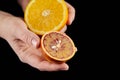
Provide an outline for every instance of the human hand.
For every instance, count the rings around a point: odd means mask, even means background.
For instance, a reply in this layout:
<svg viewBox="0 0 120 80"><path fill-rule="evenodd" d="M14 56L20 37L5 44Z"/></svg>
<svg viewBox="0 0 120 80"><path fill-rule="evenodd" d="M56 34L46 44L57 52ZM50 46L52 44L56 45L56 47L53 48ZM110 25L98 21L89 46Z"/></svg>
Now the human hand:
<svg viewBox="0 0 120 80"><path fill-rule="evenodd" d="M35 68L39 69L41 71L53 71L64 70L68 70L69 67L68 66L66 63L60 64L51 63L45 60L39 48L40 46L39 47L40 42L40 38L35 34L29 30L28 30L26 25L23 20L17 17L15 17L9 14L2 12L0 12L0 36L6 40L7 40L10 45L15 52L19 59L24 63L26 63Z"/></svg>
<svg viewBox="0 0 120 80"><path fill-rule="evenodd" d="M27 29L27 27L23 20L17 17L15 17L11 15L2 13L2 15L0 15L1 18L1 16L4 17L0 19L1 22L0 23L2 26L1 28L0 26L0 33L1 31L0 36L2 37L6 40L8 41L8 42L15 52L20 60L24 63L26 63L33 67L38 69L42 71L53 71L64 70L68 70L69 68L69 67L66 63L60 64L51 63L45 60L43 56L42 58L42 54L39 48L40 46L39 47L40 42L40 38L35 34ZM73 7L69 4L67 3L68 8L69 12L69 16L68 21L66 25L70 25L74 19L75 15L75 11ZM64 29L61 30L63 33L67 28L65 25ZM6 23L7 21L7 25Z"/></svg>

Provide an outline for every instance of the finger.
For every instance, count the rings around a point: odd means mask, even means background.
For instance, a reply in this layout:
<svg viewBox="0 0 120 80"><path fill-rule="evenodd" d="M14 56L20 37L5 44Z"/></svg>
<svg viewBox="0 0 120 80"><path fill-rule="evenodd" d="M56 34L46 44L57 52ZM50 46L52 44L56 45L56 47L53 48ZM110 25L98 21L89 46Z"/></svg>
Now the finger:
<svg viewBox="0 0 120 80"><path fill-rule="evenodd" d="M29 45L31 45L35 47L39 47L40 41L40 40L39 36L29 30L25 28L20 28L16 33L16 37Z"/></svg>
<svg viewBox="0 0 120 80"><path fill-rule="evenodd" d="M23 7L23 11L25 11L26 7L30 1L31 0L24 0L23 2L22 9Z"/></svg>
<svg viewBox="0 0 120 80"><path fill-rule="evenodd" d="M68 3L66 3L68 7L68 19L67 24L70 25L71 25L73 21L75 18L75 8L73 7Z"/></svg>
<svg viewBox="0 0 120 80"><path fill-rule="evenodd" d="M59 64L51 63L47 61L42 61L39 65L39 69L43 71L54 71L67 70L69 69L69 66L65 63Z"/></svg>
<svg viewBox="0 0 120 80"><path fill-rule="evenodd" d="M67 30L67 26L66 25L59 31L61 32L65 32Z"/></svg>
<svg viewBox="0 0 120 80"><path fill-rule="evenodd" d="M26 8L26 7L30 0L18 0L18 2L21 6L23 10L24 12Z"/></svg>

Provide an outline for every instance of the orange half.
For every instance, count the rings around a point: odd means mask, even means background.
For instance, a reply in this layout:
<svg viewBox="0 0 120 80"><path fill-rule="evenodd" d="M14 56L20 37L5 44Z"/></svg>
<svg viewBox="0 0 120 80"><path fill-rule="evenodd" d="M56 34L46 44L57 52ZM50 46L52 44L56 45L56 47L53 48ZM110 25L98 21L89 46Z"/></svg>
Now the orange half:
<svg viewBox="0 0 120 80"><path fill-rule="evenodd" d="M46 33L46 32L53 31L58 31L62 29L65 25L67 21L68 17L68 10L66 4L64 0L31 0L27 6L25 12L24 16L25 20L26 23L29 29L35 33L39 35L42 35Z"/></svg>
<svg viewBox="0 0 120 80"><path fill-rule="evenodd" d="M43 54L43 55L47 60L51 62L62 63L67 61L71 59L75 54L77 50L77 49L74 44L71 38L64 33L55 31L50 31L52 32L49 32L43 35L41 39L41 49L43 50L41 50Z"/></svg>

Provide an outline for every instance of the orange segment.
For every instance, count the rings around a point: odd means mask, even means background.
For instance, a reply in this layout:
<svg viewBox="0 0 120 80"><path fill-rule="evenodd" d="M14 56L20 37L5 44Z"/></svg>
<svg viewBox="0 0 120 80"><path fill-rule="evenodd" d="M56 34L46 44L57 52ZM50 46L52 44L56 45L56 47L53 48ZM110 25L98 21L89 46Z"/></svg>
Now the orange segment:
<svg viewBox="0 0 120 80"><path fill-rule="evenodd" d="M68 17L68 12L66 4L64 0L31 0L27 7L25 11L25 21L29 29L39 35L42 35L49 31L58 31L62 29L65 25L67 21Z"/></svg>

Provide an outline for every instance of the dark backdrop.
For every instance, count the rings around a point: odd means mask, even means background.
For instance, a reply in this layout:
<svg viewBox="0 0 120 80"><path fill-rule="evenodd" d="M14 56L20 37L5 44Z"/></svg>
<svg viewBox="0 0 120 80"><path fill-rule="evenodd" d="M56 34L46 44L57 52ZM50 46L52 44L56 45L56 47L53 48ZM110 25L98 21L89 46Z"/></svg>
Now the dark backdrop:
<svg viewBox="0 0 120 80"><path fill-rule="evenodd" d="M65 80L69 80L67 79L74 80L80 80L84 73L85 74L86 74L88 69L86 68L87 67L82 65L87 63L83 63L82 60L86 57L81 54L85 54L84 55L87 53L83 50L82 51L83 46L82 42L84 41L84 31L82 31L83 27L84 24L82 22L84 21L83 14L83 9L85 6L83 5L81 0L65 0L68 2L75 8L76 12L76 14L75 19L72 25L68 26L68 28L66 32L73 40L75 44L78 49L78 51L74 57L69 61L67 62L70 67L71 68L67 71L49 72L42 72L35 69L30 66L19 61L18 57L16 56L14 52L9 45L5 40L0 38L0 75L1 73L0 77L5 76L7 77L3 77L4 79L7 78L14 79L12 78L17 77L17 79L21 79L24 80L25 77L25 80L29 79L36 80L36 79L43 80L41 79L48 80L59 80L57 79ZM16 16L20 16L23 17L23 13L21 7L18 5L17 0L0 0L0 10L8 12ZM9 77L7 76L12 75Z"/></svg>

